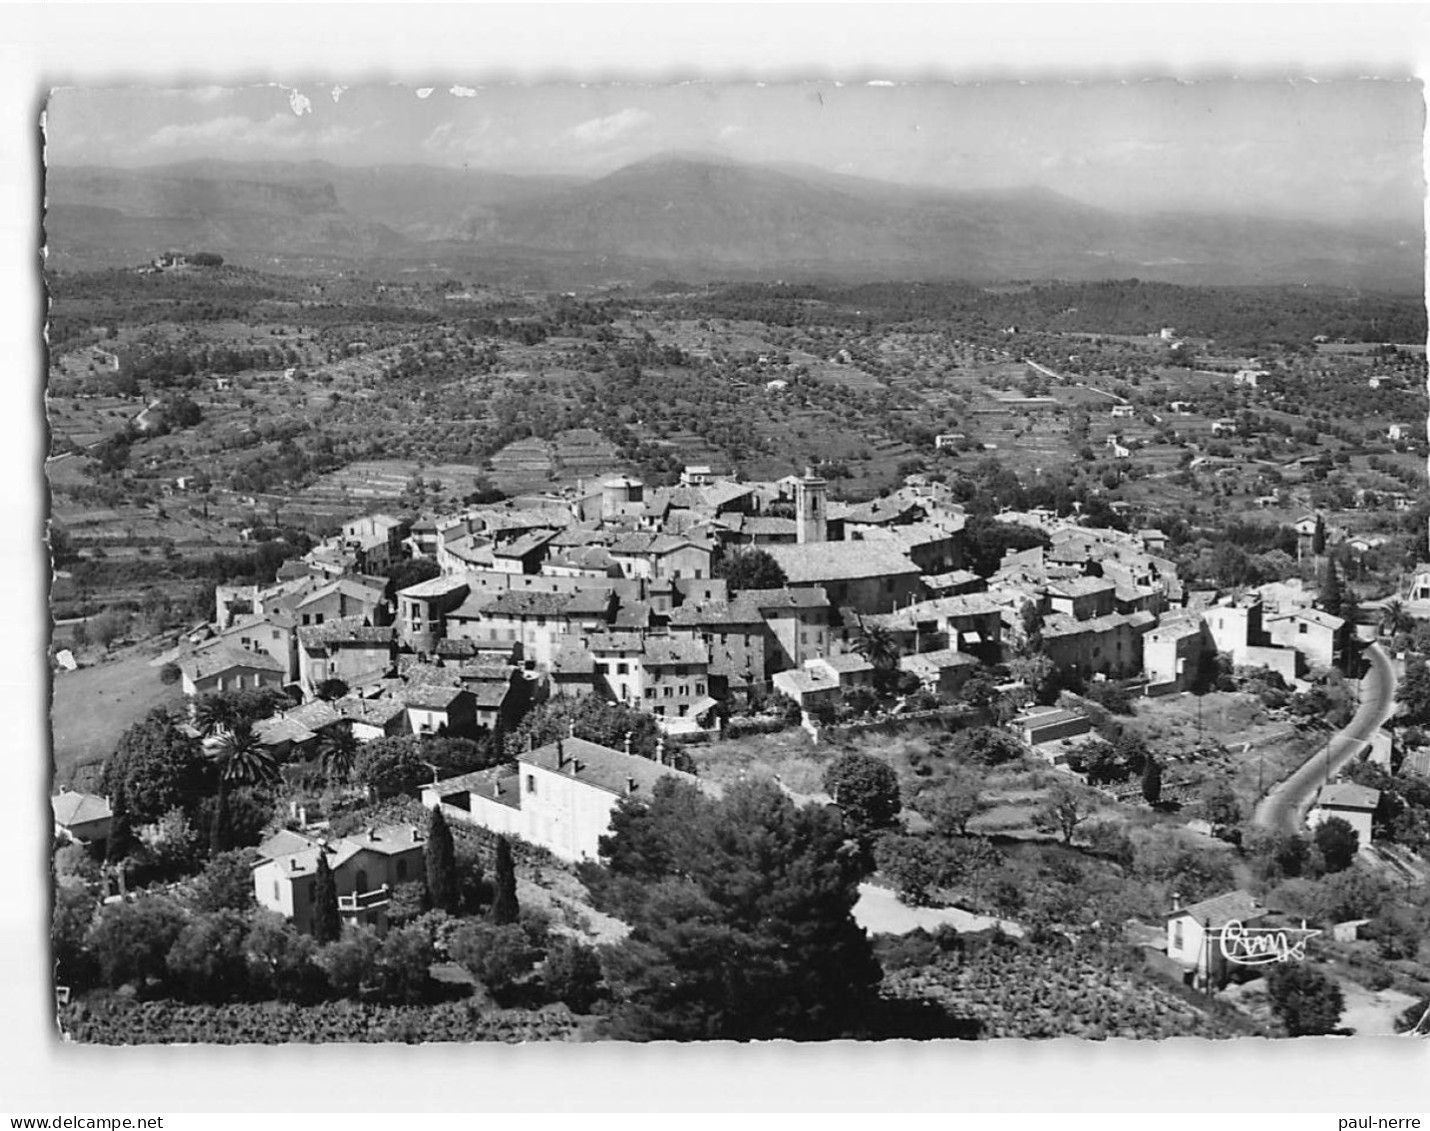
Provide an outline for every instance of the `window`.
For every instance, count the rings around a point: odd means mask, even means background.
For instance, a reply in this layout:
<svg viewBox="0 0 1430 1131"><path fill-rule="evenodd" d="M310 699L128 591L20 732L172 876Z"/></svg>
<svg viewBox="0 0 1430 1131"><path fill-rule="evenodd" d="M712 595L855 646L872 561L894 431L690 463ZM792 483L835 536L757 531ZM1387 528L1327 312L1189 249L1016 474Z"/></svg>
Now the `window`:
<svg viewBox="0 0 1430 1131"><path fill-rule="evenodd" d="M280 632L276 629L272 631L271 636L272 640L276 641L280 639Z"/></svg>
<svg viewBox="0 0 1430 1131"><path fill-rule="evenodd" d="M663 690L663 698L669 698L673 697L674 688L669 685L666 685Z"/></svg>
<svg viewBox="0 0 1430 1131"><path fill-rule="evenodd" d="M1173 949L1180 950L1183 948L1183 921L1179 919L1174 921L1173 930Z"/></svg>
<svg viewBox="0 0 1430 1131"><path fill-rule="evenodd" d="M371 890L368 885L368 875L365 870L359 869L356 874L355 881L355 892L362 893Z"/></svg>
<svg viewBox="0 0 1430 1131"><path fill-rule="evenodd" d="M644 697L647 699L654 699L655 695L655 689L651 687L644 688Z"/></svg>
<svg viewBox="0 0 1430 1131"><path fill-rule="evenodd" d="M700 695L705 695L705 685L701 682L697 682L695 685L695 694Z"/></svg>
<svg viewBox="0 0 1430 1131"><path fill-rule="evenodd" d="M279 881L275 880L273 886L273 897L276 902L281 901Z"/></svg>
<svg viewBox="0 0 1430 1131"><path fill-rule="evenodd" d="M1306 634L1308 631L1308 626L1303 622L1298 625L1298 634Z"/></svg>
<svg viewBox="0 0 1430 1131"><path fill-rule="evenodd" d="M622 662L617 664L617 674L622 675L629 674L629 664L625 662Z"/></svg>
<svg viewBox="0 0 1430 1131"><path fill-rule="evenodd" d="M321 625L324 621L324 614L319 613L315 615L314 622L317 625Z"/></svg>
<svg viewBox="0 0 1430 1131"><path fill-rule="evenodd" d="M528 774L526 778L526 792L529 794L535 794L537 791L535 775Z"/></svg>

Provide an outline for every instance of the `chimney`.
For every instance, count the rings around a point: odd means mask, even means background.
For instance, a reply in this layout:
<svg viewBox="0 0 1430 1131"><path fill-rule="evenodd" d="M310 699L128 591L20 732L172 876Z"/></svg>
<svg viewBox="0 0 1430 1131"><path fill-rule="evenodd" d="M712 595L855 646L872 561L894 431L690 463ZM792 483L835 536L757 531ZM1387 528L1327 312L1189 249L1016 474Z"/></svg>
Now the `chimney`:
<svg viewBox="0 0 1430 1131"><path fill-rule="evenodd" d="M568 737L575 738L575 724L574 720L571 720L568 725Z"/></svg>
<svg viewBox="0 0 1430 1131"><path fill-rule="evenodd" d="M631 776L627 776L627 789L626 791L627 795L633 794L637 787L635 778Z"/></svg>
<svg viewBox="0 0 1430 1131"><path fill-rule="evenodd" d="M1174 892L1172 896L1172 910L1175 912L1181 910L1182 904L1181 896L1179 892Z"/></svg>
<svg viewBox="0 0 1430 1131"><path fill-rule="evenodd" d="M556 743L556 755L557 769L559 770L563 768L565 764L564 745L562 740L558 739Z"/></svg>
<svg viewBox="0 0 1430 1131"><path fill-rule="evenodd" d="M535 738L534 734L528 735L528 752L534 751L536 747Z"/></svg>
<svg viewBox="0 0 1430 1131"><path fill-rule="evenodd" d="M375 826L370 826L368 830L368 836L370 840L376 841L380 839L377 827Z"/></svg>
<svg viewBox="0 0 1430 1131"><path fill-rule="evenodd" d="M585 767L583 763L577 758L573 758L572 763L572 773L578 776Z"/></svg>
<svg viewBox="0 0 1430 1131"><path fill-rule="evenodd" d="M631 753L632 739L633 732L627 731L625 733L623 746L624 752L628 757Z"/></svg>

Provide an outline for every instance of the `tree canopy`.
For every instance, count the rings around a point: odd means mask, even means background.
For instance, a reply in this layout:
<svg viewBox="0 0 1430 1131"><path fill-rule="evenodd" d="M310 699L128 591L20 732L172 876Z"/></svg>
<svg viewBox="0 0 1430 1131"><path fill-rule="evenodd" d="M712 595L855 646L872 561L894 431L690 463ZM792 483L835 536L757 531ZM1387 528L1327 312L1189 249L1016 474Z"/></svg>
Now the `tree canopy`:
<svg viewBox="0 0 1430 1131"><path fill-rule="evenodd" d="M729 590L736 592L749 589L778 589L787 586L787 578L782 568L770 554L763 550L747 548L729 553L719 560L716 575L725 578Z"/></svg>
<svg viewBox="0 0 1430 1131"><path fill-rule="evenodd" d="M1314 846L1321 852L1327 872L1339 872L1349 867L1355 858L1360 846L1359 833L1346 821L1339 817L1330 817L1318 825L1313 835Z"/></svg>
<svg viewBox="0 0 1430 1131"><path fill-rule="evenodd" d="M888 763L873 756L857 752L848 752L839 757L827 768L823 781L824 787L843 812L845 822L851 833L863 843L868 843L875 834L894 825L902 806L898 776Z"/></svg>
<svg viewBox="0 0 1430 1131"><path fill-rule="evenodd" d="M181 730L172 715L161 709L155 709L144 719L128 728L121 737L113 753L106 761L101 778L102 789L111 799L122 798L127 822L133 826L158 822L169 810L179 808L192 813L206 793L207 766L198 740Z"/></svg>
<svg viewBox="0 0 1430 1131"><path fill-rule="evenodd" d="M837 816L818 806L797 807L774 782L738 782L718 800L704 796L690 783L668 779L658 783L648 804L624 800L613 815L611 836L602 839L602 855L608 862L596 886L601 898L632 926L632 935L606 953L605 974L615 1002L608 1026L612 1036L627 1039L823 1039L858 1034L881 975L867 937L851 917L862 867L846 846Z"/></svg>
<svg viewBox="0 0 1430 1131"><path fill-rule="evenodd" d="M641 757L655 759L661 732L652 715L621 704L609 702L596 695L555 698L531 711L506 740L506 753L513 759L531 745L543 746L574 733L576 737L617 750L624 749L626 735L630 735L630 752Z"/></svg>

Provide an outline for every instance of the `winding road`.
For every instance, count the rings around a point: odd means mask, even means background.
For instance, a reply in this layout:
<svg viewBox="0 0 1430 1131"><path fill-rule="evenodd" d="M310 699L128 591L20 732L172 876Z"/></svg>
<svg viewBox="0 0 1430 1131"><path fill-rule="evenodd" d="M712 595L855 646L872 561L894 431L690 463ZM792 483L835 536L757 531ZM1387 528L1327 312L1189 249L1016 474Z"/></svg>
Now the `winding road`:
<svg viewBox="0 0 1430 1131"><path fill-rule="evenodd" d="M1362 703L1352 721L1287 778L1277 784L1257 806L1254 821L1260 827L1287 833L1298 832L1318 789L1356 756L1374 733L1388 720L1395 710L1396 679L1390 658L1377 642L1368 646L1363 653L1369 662L1369 670L1362 680Z"/></svg>

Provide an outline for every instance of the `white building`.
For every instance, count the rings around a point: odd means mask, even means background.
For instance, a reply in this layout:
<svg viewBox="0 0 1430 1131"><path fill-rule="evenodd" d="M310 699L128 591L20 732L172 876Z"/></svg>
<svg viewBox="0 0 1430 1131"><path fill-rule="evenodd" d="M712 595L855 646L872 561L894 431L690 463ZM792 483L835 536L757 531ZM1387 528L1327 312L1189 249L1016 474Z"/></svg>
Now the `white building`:
<svg viewBox="0 0 1430 1131"><path fill-rule="evenodd" d="M423 789L422 802L427 808L441 807L445 816L544 848L565 861L598 860L600 838L609 832L611 814L624 797L650 798L657 783L668 776L704 787L694 776L653 760L625 753L572 736L520 754L516 767L506 765L438 782Z"/></svg>
<svg viewBox="0 0 1430 1131"><path fill-rule="evenodd" d="M1313 829L1333 817L1342 819L1356 831L1362 848L1371 844L1373 814L1379 803L1380 794L1377 790L1351 783L1335 783L1324 786L1319 792L1316 802L1307 817L1307 825Z"/></svg>

